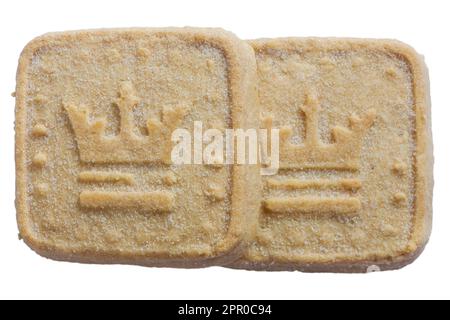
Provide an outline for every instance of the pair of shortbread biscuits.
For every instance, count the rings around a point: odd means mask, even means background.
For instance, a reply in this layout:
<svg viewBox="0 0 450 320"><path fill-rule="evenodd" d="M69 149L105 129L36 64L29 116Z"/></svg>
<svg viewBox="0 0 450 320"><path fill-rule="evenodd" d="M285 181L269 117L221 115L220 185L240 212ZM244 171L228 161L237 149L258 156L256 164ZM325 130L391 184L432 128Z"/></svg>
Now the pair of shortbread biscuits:
<svg viewBox="0 0 450 320"><path fill-rule="evenodd" d="M17 212L20 235L33 250L52 259L91 263L119 263L149 266L198 267L217 265L244 269L356 272L399 268L413 261L425 246L431 229L432 169L432 151L429 92L426 68L421 58L409 47L396 41L374 40L297 38L243 41L220 29L171 28L167 29L125 29L69 32L45 35L32 41L23 51L18 70L16 96L16 128ZM179 128L190 130L200 121L205 129L263 129L279 131L279 169L276 174L261 176L259 165L176 165L171 163L172 133Z"/></svg>

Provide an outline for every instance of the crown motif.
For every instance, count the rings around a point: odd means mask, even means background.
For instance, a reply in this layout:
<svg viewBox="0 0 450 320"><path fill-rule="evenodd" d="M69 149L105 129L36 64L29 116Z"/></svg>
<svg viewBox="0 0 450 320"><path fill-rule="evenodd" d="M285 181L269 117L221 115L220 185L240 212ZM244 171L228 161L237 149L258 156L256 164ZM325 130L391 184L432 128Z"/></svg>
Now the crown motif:
<svg viewBox="0 0 450 320"><path fill-rule="evenodd" d="M363 138L367 131L374 123L376 116L376 112L372 109L368 111L360 117L353 115L349 118L349 128L337 126L332 129L332 137L333 143L329 144L323 143L320 139L318 122L319 118L320 106L318 100L315 95L307 94L304 104L300 109L305 118L305 139L302 145L291 144L290 139L293 134L291 128L287 127L280 128L280 168L315 169L359 170L360 156ZM266 117L264 127L268 129L272 128L272 120Z"/></svg>
<svg viewBox="0 0 450 320"><path fill-rule="evenodd" d="M136 162L140 163L157 162L170 163L170 142L172 132L182 121L188 111L186 107L163 108L161 119L152 118L148 119L146 124L148 135L138 135L134 131L133 109L140 103L131 81L122 81L120 84L118 97L115 103L120 111L120 132L114 136L105 135L106 117L91 120L91 110L84 105L76 106L72 104L64 105L75 134L81 161L95 163L129 163Z"/></svg>

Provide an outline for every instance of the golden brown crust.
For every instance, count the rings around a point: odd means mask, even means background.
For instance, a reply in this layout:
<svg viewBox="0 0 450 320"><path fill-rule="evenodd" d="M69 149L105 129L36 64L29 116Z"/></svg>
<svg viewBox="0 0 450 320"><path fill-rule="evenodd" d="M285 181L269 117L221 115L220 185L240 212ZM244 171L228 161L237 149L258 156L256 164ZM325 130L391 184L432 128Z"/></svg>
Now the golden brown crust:
<svg viewBox="0 0 450 320"><path fill-rule="evenodd" d="M411 74L414 118L414 128L412 129L415 145L413 160L414 188L413 218L407 243L393 253L379 254L381 253L366 254L362 257L356 256L352 257L346 254L321 255L293 254L288 251L281 251L268 257L260 257L248 254L231 265L232 268L240 268L258 270L297 270L309 272L366 272L375 266L381 270L388 270L400 268L414 261L423 250L428 240L431 230L433 175L432 170L433 164L430 107L430 102L427 71L422 58L409 46L397 41L387 40L375 40L322 38L282 38L280 39L264 39L248 41L253 47L257 56L274 56L281 61L292 53L307 55L321 54L332 51L346 53L350 52L369 51L386 54L405 62ZM404 193L399 193L397 198L407 199ZM395 73L388 70L385 74L395 77ZM262 244L259 250L265 250ZM266 106L262 105L263 113Z"/></svg>
<svg viewBox="0 0 450 320"><path fill-rule="evenodd" d="M29 167L27 162L27 88L29 84L28 73L35 55L41 50L75 42L81 46L85 43L99 42L99 45L110 44L118 39L137 40L145 36L174 36L178 39L191 43L193 46L206 44L221 51L226 62L228 86L233 125L244 127L252 124L250 115L257 112L254 100L254 84L256 67L251 47L240 41L233 35L220 29L169 28L165 29L128 29L90 30L47 34L31 41L25 48L20 58L17 76L16 127L16 196L17 218L21 237L36 252L46 257L58 260L93 263L122 263L150 266L201 267L226 263L234 259L240 254L244 236L245 213L252 210L256 196L247 192L245 181L257 181L255 169L249 168L234 168L232 174L232 204L230 218L225 237L210 248L194 247L189 250L168 251L154 250L125 250L121 248L116 250L103 250L99 247L71 247L69 243L63 244L36 236L35 227L30 217L30 209L28 204L27 177Z"/></svg>

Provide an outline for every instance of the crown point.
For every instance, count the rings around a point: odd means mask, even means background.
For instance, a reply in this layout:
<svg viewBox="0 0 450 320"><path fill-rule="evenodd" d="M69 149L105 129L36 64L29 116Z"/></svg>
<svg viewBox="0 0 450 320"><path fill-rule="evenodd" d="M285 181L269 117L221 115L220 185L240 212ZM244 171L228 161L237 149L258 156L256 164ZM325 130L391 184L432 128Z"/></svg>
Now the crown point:
<svg viewBox="0 0 450 320"><path fill-rule="evenodd" d="M273 124L273 117L271 116L266 116L268 117L264 117L261 119L262 125L262 126L264 129L268 129L272 128Z"/></svg>
<svg viewBox="0 0 450 320"><path fill-rule="evenodd" d="M139 99L136 95L136 91L132 83L133 82L126 80L128 81L121 81L120 85L119 86L119 96L120 100L128 100L128 102L131 106L135 106L139 103Z"/></svg>
<svg viewBox="0 0 450 320"><path fill-rule="evenodd" d="M305 94L305 104L308 105L317 105L318 103L317 95L313 93L309 92Z"/></svg>
<svg viewBox="0 0 450 320"><path fill-rule="evenodd" d="M283 142L287 141L292 135L292 129L288 127L282 127L279 132L280 140Z"/></svg>
<svg viewBox="0 0 450 320"><path fill-rule="evenodd" d="M134 92L134 88L130 80L124 80L120 82L119 89L119 93L122 97Z"/></svg>
<svg viewBox="0 0 450 320"><path fill-rule="evenodd" d="M190 109L189 107L185 106L178 106L173 108L171 107L164 107L163 110L163 122L165 122L169 125L172 121L176 121L181 119L187 114Z"/></svg>
<svg viewBox="0 0 450 320"><path fill-rule="evenodd" d="M348 140L351 136L351 131L343 127L338 126L338 127L333 128L332 131L333 140L337 143L339 143Z"/></svg>
<svg viewBox="0 0 450 320"><path fill-rule="evenodd" d="M376 112L374 109L370 109L361 117L354 115L353 115L349 118L351 130L364 130L369 128L374 124L376 117Z"/></svg>
<svg viewBox="0 0 450 320"><path fill-rule="evenodd" d="M352 128L356 126L361 120L361 118L354 114L352 114L349 119L350 123L350 125Z"/></svg>
<svg viewBox="0 0 450 320"><path fill-rule="evenodd" d="M84 116L88 114L88 108L84 105L76 106L72 104L67 104L63 105L64 109L70 114L84 115L82 116Z"/></svg>
<svg viewBox="0 0 450 320"><path fill-rule="evenodd" d="M306 93L304 102L303 106L300 107L300 110L304 113L308 115L313 113L317 113L319 111L320 107L318 100L316 95L312 93Z"/></svg>

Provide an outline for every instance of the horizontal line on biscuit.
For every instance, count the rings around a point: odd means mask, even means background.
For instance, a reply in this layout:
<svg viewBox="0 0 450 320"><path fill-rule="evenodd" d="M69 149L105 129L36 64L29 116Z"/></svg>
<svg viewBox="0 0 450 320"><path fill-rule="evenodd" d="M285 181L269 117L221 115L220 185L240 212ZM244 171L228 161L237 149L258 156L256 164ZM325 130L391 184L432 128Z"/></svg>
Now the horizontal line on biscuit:
<svg viewBox="0 0 450 320"><path fill-rule="evenodd" d="M361 203L359 199L353 197L341 198L324 198L312 196L305 196L303 197L278 197L266 199L264 202L264 206L267 211L274 213L299 213L303 214L316 213L351 214L357 213L361 208Z"/></svg>
<svg viewBox="0 0 450 320"><path fill-rule="evenodd" d="M360 189L362 185L360 179L351 179L333 180L325 179L311 180L289 179L284 180L269 179L267 182L267 186L274 189L293 190L315 189L320 190L329 189L351 191L356 191Z"/></svg>
<svg viewBox="0 0 450 320"><path fill-rule="evenodd" d="M168 212L172 210L174 205L174 198L171 193L162 191L146 192L120 192L98 191L82 191L79 198L82 207L95 209L112 208L137 208L155 212Z"/></svg>
<svg viewBox="0 0 450 320"><path fill-rule="evenodd" d="M133 175L128 173L115 172L101 171L85 171L78 174L78 181L84 183L111 183L118 184L133 185L135 184L135 180Z"/></svg>

